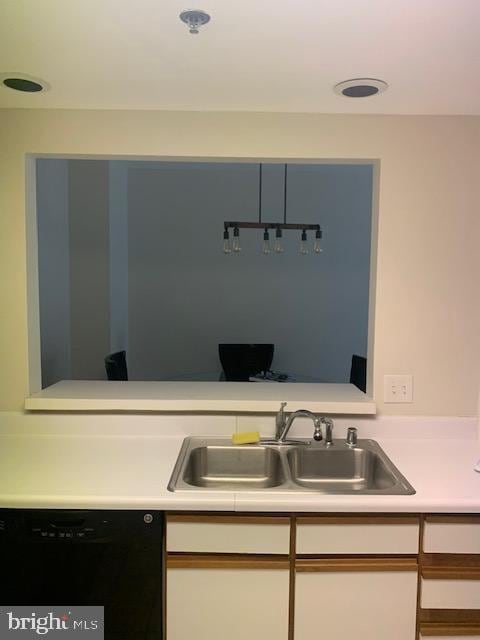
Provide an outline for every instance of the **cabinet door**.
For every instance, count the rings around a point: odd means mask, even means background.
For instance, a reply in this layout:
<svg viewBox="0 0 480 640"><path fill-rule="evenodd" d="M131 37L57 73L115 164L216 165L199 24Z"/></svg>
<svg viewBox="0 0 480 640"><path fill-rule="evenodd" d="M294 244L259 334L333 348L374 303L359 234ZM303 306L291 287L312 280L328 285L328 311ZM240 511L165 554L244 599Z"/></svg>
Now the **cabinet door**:
<svg viewBox="0 0 480 640"><path fill-rule="evenodd" d="M322 565L321 559L315 567L315 561L305 562L302 568L302 560L297 565L295 596L295 640L317 640L322 637L332 640L416 640L417 572L415 564L408 571L408 563L404 565L403 570L393 563L393 570L389 570L387 563L380 563L380 568L374 566L374 560L369 568L367 559L364 568L340 563L337 568L333 563Z"/></svg>
<svg viewBox="0 0 480 640"><path fill-rule="evenodd" d="M167 640L247 640L288 640L289 576L288 560L270 559L262 562L258 557L252 559L208 557L181 557L168 559L166 607L167 611Z"/></svg>

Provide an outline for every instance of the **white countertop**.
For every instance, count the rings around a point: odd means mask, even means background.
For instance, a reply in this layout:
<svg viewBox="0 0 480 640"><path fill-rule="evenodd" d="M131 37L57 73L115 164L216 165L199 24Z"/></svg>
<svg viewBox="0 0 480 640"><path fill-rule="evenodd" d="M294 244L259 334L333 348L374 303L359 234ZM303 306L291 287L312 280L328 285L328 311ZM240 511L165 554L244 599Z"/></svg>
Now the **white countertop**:
<svg viewBox="0 0 480 640"><path fill-rule="evenodd" d="M480 455L478 439L462 437L454 439L429 437L423 438L375 438L395 464L417 491L413 496L364 496L272 493L268 491L244 492L169 492L166 487L185 435L120 434L110 435L48 434L20 433L0 434L0 507L31 508L93 508L134 509L287 512L440 512L480 513L480 474L472 470ZM372 437L362 433L361 437Z"/></svg>

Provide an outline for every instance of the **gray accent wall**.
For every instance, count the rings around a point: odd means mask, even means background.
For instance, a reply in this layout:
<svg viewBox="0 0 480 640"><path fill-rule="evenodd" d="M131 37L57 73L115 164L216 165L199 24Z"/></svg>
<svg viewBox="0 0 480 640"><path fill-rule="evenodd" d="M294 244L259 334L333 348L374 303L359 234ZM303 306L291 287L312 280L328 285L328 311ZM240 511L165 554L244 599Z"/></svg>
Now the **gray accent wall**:
<svg viewBox="0 0 480 640"><path fill-rule="evenodd" d="M128 177L128 163L112 161L109 165L109 228L110 280L110 353L128 349L128 318L129 314L128 303L128 197L127 193Z"/></svg>
<svg viewBox="0 0 480 640"><path fill-rule="evenodd" d="M39 296L41 343L42 386L46 387L60 380L71 379L70 289L70 262L68 206L68 161L59 159L40 160L36 162L37 174L37 223L40 295Z"/></svg>
<svg viewBox="0 0 480 640"><path fill-rule="evenodd" d="M74 160L69 162L70 266L71 306L71 358L73 379L105 379L104 357L110 351L110 293L109 270L109 169L107 161Z"/></svg>
<svg viewBox="0 0 480 640"><path fill-rule="evenodd" d="M295 165L289 166L288 222L320 223L325 232L324 253L299 255L300 237L298 232L285 232L285 253L265 256L260 252L262 231L241 231L242 255L224 255L221 251L223 220L258 220L258 164L151 163L135 165L129 172L128 199L129 272L129 367L133 379L218 379L221 370L218 358L218 344L222 342L271 342L275 344L274 369L292 374L300 379L333 382L348 382L352 354L367 355L367 337L372 191L372 167L368 165ZM283 218L283 165L266 165L264 169L262 219L275 221Z"/></svg>
<svg viewBox="0 0 480 640"><path fill-rule="evenodd" d="M110 255L114 259L116 282L124 278L127 267L125 252L126 238L121 242L121 235L126 233L126 213L122 233L120 200L125 201L125 180L115 189L119 181L116 177L111 181L109 161L46 159L38 159L37 164L37 219L38 231L42 386L46 387L62 379L105 379L104 356L111 351L110 336L115 324L110 317L111 307L117 310L110 297L119 298L117 288L110 285ZM110 189L115 195L115 210L110 213ZM110 246L111 238L114 245L113 252ZM115 229L111 232L110 221Z"/></svg>

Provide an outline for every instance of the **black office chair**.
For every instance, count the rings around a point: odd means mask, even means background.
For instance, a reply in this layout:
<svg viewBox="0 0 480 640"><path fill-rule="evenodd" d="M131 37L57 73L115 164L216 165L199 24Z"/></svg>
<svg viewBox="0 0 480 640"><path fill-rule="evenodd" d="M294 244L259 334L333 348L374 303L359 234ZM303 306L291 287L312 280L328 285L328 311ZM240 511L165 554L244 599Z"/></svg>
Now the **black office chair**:
<svg viewBox="0 0 480 640"><path fill-rule="evenodd" d="M249 381L249 377L253 376L261 372L265 372L269 370L273 361L274 348L274 344L248 344L224 343L218 345L220 361L227 381Z"/></svg>
<svg viewBox="0 0 480 640"><path fill-rule="evenodd" d="M126 359L126 351L125 350L107 355L104 360L108 380L117 381L128 381L128 375Z"/></svg>
<svg viewBox="0 0 480 640"><path fill-rule="evenodd" d="M352 359L350 375L350 383L354 384L358 388L366 394L367 358L356 355L352 355Z"/></svg>

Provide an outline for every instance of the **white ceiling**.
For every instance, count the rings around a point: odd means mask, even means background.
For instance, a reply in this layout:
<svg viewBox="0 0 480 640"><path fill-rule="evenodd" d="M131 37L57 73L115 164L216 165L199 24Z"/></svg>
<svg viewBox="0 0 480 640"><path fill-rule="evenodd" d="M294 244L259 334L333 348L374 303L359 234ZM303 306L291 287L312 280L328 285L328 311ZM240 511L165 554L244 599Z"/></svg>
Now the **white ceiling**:
<svg viewBox="0 0 480 640"><path fill-rule="evenodd" d="M46 79L51 85L51 91L27 95L0 86L0 107L272 111L340 113L480 114L480 0L198 0L194 6L210 12L212 19L197 35L190 35L178 16L181 10L192 7L187 0L0 0L0 72L24 73ZM385 79L391 86L385 94L363 99L349 99L335 94L331 88L339 81L362 76Z"/></svg>

